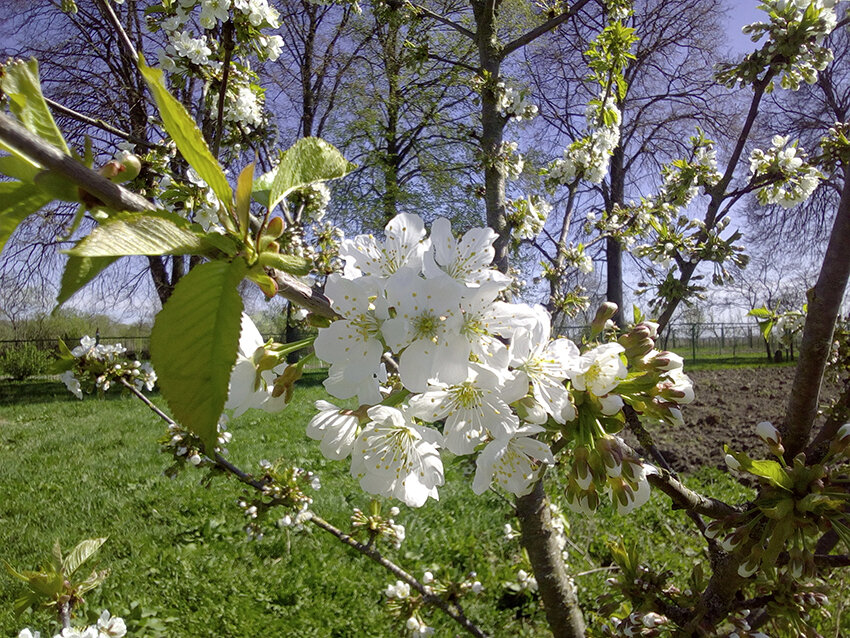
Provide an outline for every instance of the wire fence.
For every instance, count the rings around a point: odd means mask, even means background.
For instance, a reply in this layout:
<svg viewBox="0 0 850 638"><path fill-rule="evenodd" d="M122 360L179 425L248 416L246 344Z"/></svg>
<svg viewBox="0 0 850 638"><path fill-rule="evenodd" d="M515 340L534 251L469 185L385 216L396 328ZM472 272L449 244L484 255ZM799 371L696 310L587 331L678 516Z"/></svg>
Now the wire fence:
<svg viewBox="0 0 850 638"><path fill-rule="evenodd" d="M735 322L713 323L672 323L660 336L657 347L675 352L691 362L737 363L746 362L777 362L793 360L799 343L795 342L786 347L773 337L767 342L755 322ZM563 328L562 335L576 341L581 339L582 335L587 334L588 326L583 325Z"/></svg>
<svg viewBox="0 0 850 638"><path fill-rule="evenodd" d="M691 362L737 363L750 361L757 362L793 360L795 356L797 343L787 348L774 339L766 343L757 325L753 323L681 323L671 324L658 340L658 347L676 352ZM129 356L142 360L149 360L150 336L100 336L98 342L109 345L122 344L127 350ZM28 344L35 345L39 350L54 354L58 352L58 338L0 340L0 353L21 348ZM560 334L578 343L588 330L586 325L562 327ZM74 348L80 341L80 337L62 338L69 348ZM285 337L280 334L268 334L263 337L283 342Z"/></svg>

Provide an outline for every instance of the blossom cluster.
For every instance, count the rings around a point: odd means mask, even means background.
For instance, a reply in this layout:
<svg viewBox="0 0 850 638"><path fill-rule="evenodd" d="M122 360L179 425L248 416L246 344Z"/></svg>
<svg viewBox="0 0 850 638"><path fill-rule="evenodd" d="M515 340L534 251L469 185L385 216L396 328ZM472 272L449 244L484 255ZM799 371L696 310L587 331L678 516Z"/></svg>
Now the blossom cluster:
<svg viewBox="0 0 850 638"><path fill-rule="evenodd" d="M752 84L759 80L765 69L771 68L773 74L779 76L781 88L797 90L802 82L813 84L817 79L817 73L825 68L833 58L831 50L824 44L824 40L837 25L837 17L835 13L836 0L766 0L758 7L768 13L768 22L757 22L746 26L741 30L755 42L767 37L760 49L747 55L739 64L722 66L717 79L730 87L737 83ZM772 79L766 89L772 90L774 83Z"/></svg>
<svg viewBox="0 0 850 638"><path fill-rule="evenodd" d="M175 464L164 471L165 475L172 477L187 463L195 467L201 467L212 465L213 461L204 454L204 449L200 438L175 422L171 422L168 426L166 433L159 441L162 452L169 453L175 458ZM222 415L217 425L217 436L215 453L225 457L228 453L227 446L232 439L232 434L227 428L227 415Z"/></svg>
<svg viewBox="0 0 850 638"><path fill-rule="evenodd" d="M629 374L625 361L631 362L645 383L629 388L634 397L641 396L641 412L651 418L675 422L674 406L692 399L689 382L672 354L655 351L646 326L630 333L622 343L598 344L583 352L567 338L551 338L550 316L542 307L504 301L499 297L511 280L491 267L495 232L477 227L456 239L447 220L437 219L428 238L420 217L403 213L389 222L384 241L366 234L342 242L343 273L329 276L325 291L340 319L320 330L314 345L317 356L331 365L324 388L339 399L356 398L361 407L351 411L323 401L306 429L326 457L337 460L351 458L351 471L366 492L397 498L412 506L420 506L429 498L436 498L443 481L442 449L456 455L478 454L472 490L481 494L493 484L517 495L528 493L542 466L554 464L553 452L540 435L551 429L583 447L623 426L618 416L625 400L617 391ZM609 473L592 475L625 509L644 500L644 464L619 450L605 458ZM583 473L576 485L591 488ZM582 510L594 504L573 499ZM578 419L578 405L586 416Z"/></svg>
<svg viewBox="0 0 850 638"><path fill-rule="evenodd" d="M69 351L64 346L58 364L63 370L61 378L67 389L82 400L84 392L89 393L96 391L106 392L116 383L128 382L140 390L144 388L151 392L156 382L156 374L150 364L129 359L126 355L127 349L120 343L112 345L100 344L97 338L86 335L74 349Z"/></svg>
<svg viewBox="0 0 850 638"><path fill-rule="evenodd" d="M530 101L528 91L520 87L513 81L506 79L502 79L497 82L494 91L496 96L497 108L502 115L515 121L530 120L537 116L538 112L538 107Z"/></svg>
<svg viewBox="0 0 850 638"><path fill-rule="evenodd" d="M777 204L787 209L797 205L809 198L818 185L823 176L817 169L805 162L805 153L798 149L796 143L790 144L787 136L776 135L772 138L771 148L766 151L754 149L749 156L751 178L753 182L763 181L768 182L757 190L757 198L762 205Z"/></svg>
<svg viewBox="0 0 850 638"><path fill-rule="evenodd" d="M588 134L572 143L564 150L563 158L554 161L548 168L548 181L551 187L558 185L568 186L578 179L585 179L593 183L600 183L607 173L610 156L619 144L621 113L612 97L608 97L605 101L601 99L593 100L589 103L586 114Z"/></svg>
<svg viewBox="0 0 850 638"><path fill-rule="evenodd" d="M737 553L742 558L737 573L746 579L760 571L775 574L777 553L787 551L788 561L782 568L789 579L799 580L814 573L813 553L816 540L824 527L832 527L842 534L847 525L845 510L850 498L840 474L850 452L850 422L839 427L821 461L807 466L800 455L789 464L784 461L785 450L780 432L769 421L757 424L756 431L776 460L753 460L748 455L726 448L726 463L731 470L750 474L761 483L761 489L751 508L714 521L708 525L705 533L708 538L715 539L725 551Z"/></svg>
<svg viewBox="0 0 850 638"><path fill-rule="evenodd" d="M82 628L65 628L59 633L52 638L121 638L127 634L126 624L122 618L111 616L107 610L104 610L95 624ZM41 633L37 631L33 632L29 628L25 628L18 634L18 638L40 638Z"/></svg>

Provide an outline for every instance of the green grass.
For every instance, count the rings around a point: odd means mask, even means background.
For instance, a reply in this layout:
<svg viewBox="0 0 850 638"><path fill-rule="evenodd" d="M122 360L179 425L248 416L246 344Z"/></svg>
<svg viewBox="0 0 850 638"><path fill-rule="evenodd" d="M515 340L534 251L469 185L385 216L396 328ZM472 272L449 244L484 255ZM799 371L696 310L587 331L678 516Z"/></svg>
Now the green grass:
<svg viewBox="0 0 850 638"><path fill-rule="evenodd" d="M118 615L148 614L148 621L130 620L131 635L188 637L271 636L398 636L403 623L390 617L380 591L396 579L377 565L357 555L320 530L298 533L268 525L264 539L251 542L243 531L245 521L237 502L244 491L236 481L220 477L203 486L204 471L188 470L171 480L162 474L172 459L160 453L156 442L164 427L146 407L128 395L78 401L54 381L0 384L0 557L19 569L33 569L46 560L55 539L68 549L84 538L110 536L98 556L98 566L112 572L102 587L89 595L80 615L92 617L104 607ZM415 510L402 506L397 520L407 527L407 539L399 550L386 553L415 576L430 568L440 577L461 579L474 570L486 588L484 594L463 599L467 615L495 636L547 636L543 614L536 602L515 608L502 595L502 587L525 563L517 541L503 540L503 525L511 520L508 506L493 494L477 497L470 490L472 465L463 459L447 462L447 484L440 492L440 501ZM682 585L705 547L682 512L673 512L662 494L654 494L651 502L627 518L605 507L592 518L570 515L570 568L576 573L583 605L592 610L610 572L594 570L611 563L607 542L623 537L646 551L642 558L654 567L673 571L673 582ZM346 531L352 507L368 508L369 499L349 476L347 464L326 461L303 432L315 399L324 396L319 380L312 376L283 415L252 412L233 422L229 459L250 472L260 459L283 459L319 473L323 486L315 495L314 511ZM23 587L0 570L0 636L15 636L22 627L53 631L52 615L45 610L16 620L10 608ZM707 470L688 480L711 494L733 500L747 499L750 493L718 471ZM439 636L457 635L459 629L437 611L426 615Z"/></svg>

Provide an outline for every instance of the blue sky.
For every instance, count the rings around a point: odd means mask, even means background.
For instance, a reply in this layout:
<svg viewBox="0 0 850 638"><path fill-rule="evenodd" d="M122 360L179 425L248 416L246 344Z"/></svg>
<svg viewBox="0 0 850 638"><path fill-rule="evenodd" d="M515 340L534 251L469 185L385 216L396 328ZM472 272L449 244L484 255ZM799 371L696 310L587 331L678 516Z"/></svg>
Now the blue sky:
<svg viewBox="0 0 850 638"><path fill-rule="evenodd" d="M760 3L754 0L733 1L733 0L728 3L729 10L727 17L729 45L733 52L737 54L744 53L754 50L756 46L747 35L741 34L741 29L744 25L763 20L767 17L765 12L757 9Z"/></svg>

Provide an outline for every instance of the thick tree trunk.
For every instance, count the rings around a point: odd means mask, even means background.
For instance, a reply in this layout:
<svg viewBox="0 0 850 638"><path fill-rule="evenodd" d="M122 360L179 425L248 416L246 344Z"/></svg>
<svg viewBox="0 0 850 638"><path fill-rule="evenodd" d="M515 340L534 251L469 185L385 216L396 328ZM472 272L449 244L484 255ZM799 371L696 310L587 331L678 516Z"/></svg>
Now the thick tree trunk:
<svg viewBox="0 0 850 638"><path fill-rule="evenodd" d="M521 523L522 541L533 567L549 625L555 638L577 638L585 635L585 625L578 602L576 588L565 567L551 523L551 516L541 479L536 483L531 493L517 499L517 515Z"/></svg>

